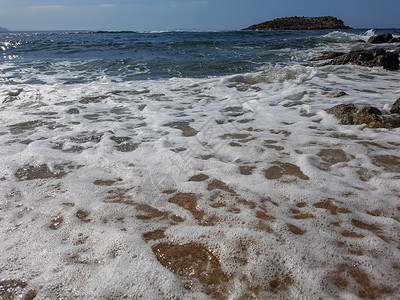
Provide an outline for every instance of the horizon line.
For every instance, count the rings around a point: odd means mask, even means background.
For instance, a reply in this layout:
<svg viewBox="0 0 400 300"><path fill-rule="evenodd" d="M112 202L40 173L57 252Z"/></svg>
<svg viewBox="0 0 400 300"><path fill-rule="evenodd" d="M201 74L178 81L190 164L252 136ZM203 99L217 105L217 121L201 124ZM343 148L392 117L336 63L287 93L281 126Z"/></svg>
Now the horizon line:
<svg viewBox="0 0 400 300"><path fill-rule="evenodd" d="M27 29L13 30L2 27L8 30L0 32L0 34L5 33L31 32L111 32L109 33L116 32L135 32L140 33L163 32L177 32L181 31L182 32L204 32L227 31L241 31L244 29L167 29L145 30L121 29ZM378 30L391 29L395 29L399 31L400 27L354 27L351 29L317 29L320 30L346 30L344 31L353 30L367 30L374 29ZM247 30L250 31L307 31L305 30L281 30ZM311 29L308 31L316 31Z"/></svg>

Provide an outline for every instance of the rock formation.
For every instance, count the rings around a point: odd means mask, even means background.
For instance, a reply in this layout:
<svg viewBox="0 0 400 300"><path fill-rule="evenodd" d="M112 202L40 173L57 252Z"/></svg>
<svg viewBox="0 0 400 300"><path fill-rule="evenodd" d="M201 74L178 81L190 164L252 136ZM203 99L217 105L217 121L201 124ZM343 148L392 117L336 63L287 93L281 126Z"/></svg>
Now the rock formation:
<svg viewBox="0 0 400 300"><path fill-rule="evenodd" d="M400 97L393 105L391 111L390 109L390 114L384 114L377 108L371 106L367 107L358 108L352 104L343 104L337 105L327 110L326 109L327 113L332 114L340 120L341 124L346 125L361 125L365 124L365 128L386 128L391 129L400 127Z"/></svg>
<svg viewBox="0 0 400 300"><path fill-rule="evenodd" d="M381 35L373 36L368 39L368 43L378 44L385 43L398 43L400 42L400 38L394 38L390 33L386 33Z"/></svg>
<svg viewBox="0 0 400 300"><path fill-rule="evenodd" d="M399 114L400 116L400 97L399 100L398 98L394 104L393 104L391 109L390 112L392 114Z"/></svg>
<svg viewBox="0 0 400 300"><path fill-rule="evenodd" d="M306 30L329 29L352 29L351 27L344 25L343 21L331 16L326 16L322 17L292 17L280 18L258 24L256 24L242 30Z"/></svg>
<svg viewBox="0 0 400 300"><path fill-rule="evenodd" d="M324 52L321 56L310 59L314 61L331 60L322 65L339 65L352 64L359 65L367 67L373 67L380 66L387 70L399 70L399 53L387 51L379 48L377 49L369 49L353 50L348 53L338 52Z"/></svg>

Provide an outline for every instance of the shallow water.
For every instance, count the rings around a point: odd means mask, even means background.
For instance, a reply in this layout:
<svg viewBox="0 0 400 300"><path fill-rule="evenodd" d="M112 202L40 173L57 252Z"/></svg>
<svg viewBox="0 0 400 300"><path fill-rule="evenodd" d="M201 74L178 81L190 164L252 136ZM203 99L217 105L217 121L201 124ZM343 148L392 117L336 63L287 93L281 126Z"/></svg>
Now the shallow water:
<svg viewBox="0 0 400 300"><path fill-rule="evenodd" d="M343 126L324 110L337 104L374 105L385 112L399 96L400 73L354 66L336 66L322 67L307 65L305 60L326 49L351 49L348 40L369 37L362 32L300 33L296 37L284 32L271 37L271 33L202 33L161 34L147 33L153 47L147 44L137 51L145 55L146 72L134 71L128 67L108 67L121 50L121 58L136 61L138 57L129 45L136 33L96 33L100 38L90 38L90 34L50 36L58 44L49 50L44 42L49 36L25 37L28 42L17 42L16 36L8 40L1 67L0 94L0 219L1 226L0 297L7 299L369 299L395 299L399 293L400 269L400 144L399 129L365 129L361 126ZM209 51L212 58L225 65L221 57L236 50L232 39L238 42L236 57L258 55L238 69L231 67L219 70L206 58L206 71L186 66L181 56L177 65L168 60L167 67L153 61L152 50L160 56L161 48L170 42L173 54L185 52L188 58ZM77 41L88 43L85 55ZM347 94L333 99L329 95L340 91ZM239 43L244 36L249 47ZM109 40L105 51L98 48ZM265 58L256 57L265 51Z"/></svg>

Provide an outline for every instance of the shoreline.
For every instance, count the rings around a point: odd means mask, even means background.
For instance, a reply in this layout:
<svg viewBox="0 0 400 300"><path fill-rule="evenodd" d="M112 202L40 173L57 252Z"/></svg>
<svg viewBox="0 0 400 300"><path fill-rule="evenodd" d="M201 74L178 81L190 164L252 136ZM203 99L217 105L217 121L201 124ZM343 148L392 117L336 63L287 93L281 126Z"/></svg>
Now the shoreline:
<svg viewBox="0 0 400 300"><path fill-rule="evenodd" d="M265 48L264 39L250 51L242 35L210 42L208 34L200 41L192 36L183 43L171 39L162 44L144 43L147 50L162 49L163 55L168 48L174 56L203 53L206 61L222 52L222 63L239 61L269 51L282 60L269 63L265 57L262 66L246 72L200 78L194 76L139 80L132 76L138 66L127 59L121 61L120 51L138 49L138 43L112 44L107 50L117 48L116 59L73 63L74 53L66 55L71 44L60 38L62 54L62 61L47 59L46 63L9 61L2 70L9 81L0 81L0 166L0 234L4 237L0 249L0 297L128 299L201 298L312 298L333 299L347 296L371 298L392 297L399 293L398 276L400 215L398 179L400 175L399 129L367 128L363 125L345 125L325 110L342 103L374 107L386 114L399 96L400 72L349 65L303 66L302 62L315 55L317 51L302 48L306 40L322 51L325 47L351 49L347 42L356 36L333 32L319 36L298 36L291 41L301 41L299 48ZM85 43L82 50L94 49L102 54L107 43L115 38L100 34L96 43ZM241 59L228 60L231 43ZM325 40L336 42L318 46ZM53 45L40 39L40 45ZM34 47L36 56L43 53ZM173 66L164 60L162 66Z"/></svg>

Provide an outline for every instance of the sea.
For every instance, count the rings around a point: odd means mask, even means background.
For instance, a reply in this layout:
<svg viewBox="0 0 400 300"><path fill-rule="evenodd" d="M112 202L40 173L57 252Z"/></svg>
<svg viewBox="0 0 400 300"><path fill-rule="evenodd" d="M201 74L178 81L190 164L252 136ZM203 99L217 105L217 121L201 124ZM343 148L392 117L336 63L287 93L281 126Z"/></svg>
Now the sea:
<svg viewBox="0 0 400 300"><path fill-rule="evenodd" d="M327 109L339 104L353 104L358 107L373 106L386 113L400 96L400 72L352 65L331 66L309 60L326 51L349 51L356 48L382 47L387 50L396 50L400 44L372 45L364 42L371 36L388 32L399 38L400 29L356 29L352 30L277 31L43 32L10 32L0 34L0 299L325 299L400 299L400 129L371 129L361 125L342 125Z"/></svg>

